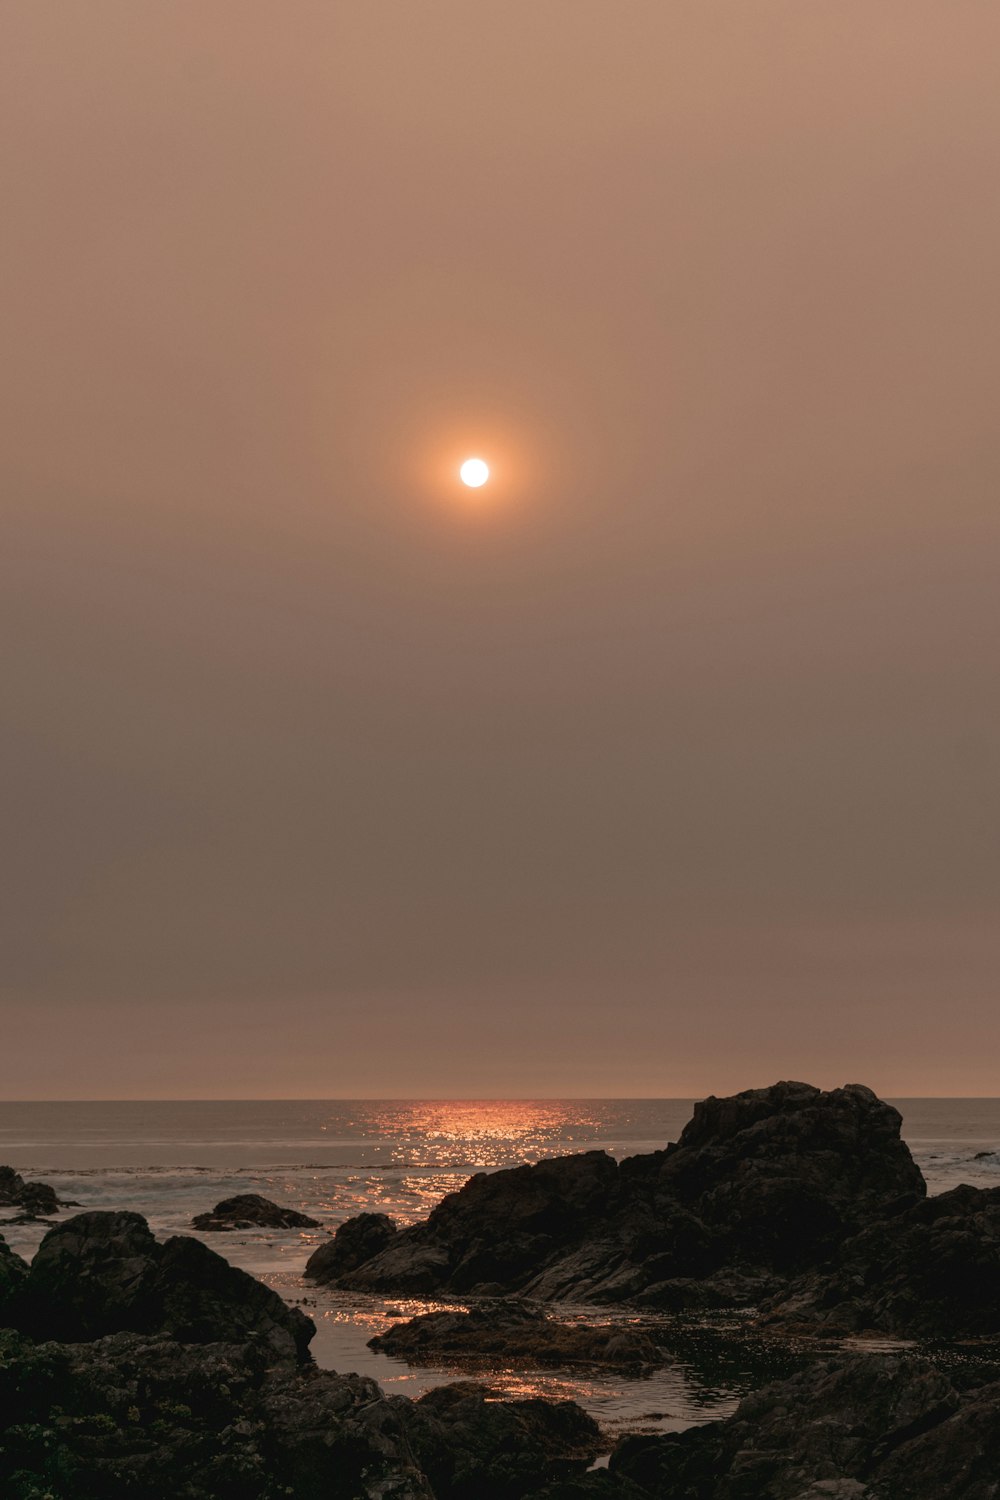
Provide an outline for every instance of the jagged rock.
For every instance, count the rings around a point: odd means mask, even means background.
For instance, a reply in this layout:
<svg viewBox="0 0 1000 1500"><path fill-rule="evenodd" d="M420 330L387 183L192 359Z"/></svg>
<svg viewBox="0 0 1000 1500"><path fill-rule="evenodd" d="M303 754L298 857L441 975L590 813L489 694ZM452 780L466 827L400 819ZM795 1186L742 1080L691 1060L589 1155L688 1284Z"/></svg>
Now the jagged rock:
<svg viewBox="0 0 1000 1500"><path fill-rule="evenodd" d="M553 1477L586 1467L601 1440L595 1423L571 1402L493 1401L481 1386L443 1387L420 1402L385 1396L373 1380L305 1367L272 1367L258 1343L186 1345L168 1337L121 1333L83 1345L39 1344L7 1332L0 1335L0 1493L15 1500L133 1500L276 1500L293 1494L297 1500L519 1500Z"/></svg>
<svg viewBox="0 0 1000 1500"><path fill-rule="evenodd" d="M305 1276L324 1284L330 1282L366 1263L387 1247L397 1233L397 1227L394 1221L383 1213L362 1213L342 1223L332 1238L317 1248L310 1257L305 1268Z"/></svg>
<svg viewBox="0 0 1000 1500"><path fill-rule="evenodd" d="M300 1310L289 1308L277 1294L191 1237L177 1236L160 1245L141 1216L133 1213L89 1212L67 1220L46 1235L34 1257L19 1300L18 1326L37 1337L70 1341L94 1339L124 1330L146 1333L167 1332L184 1342L242 1341L251 1336L260 1340L276 1359L307 1359L307 1345L316 1328Z"/></svg>
<svg viewBox="0 0 1000 1500"><path fill-rule="evenodd" d="M1000 1383L983 1384L961 1391L944 1372L923 1359L867 1355L821 1361L787 1381L764 1388L745 1399L731 1419L663 1437L632 1437L622 1440L610 1459L610 1478L625 1480L656 1500L832 1500L994 1500L1000 1489Z"/></svg>
<svg viewBox="0 0 1000 1500"><path fill-rule="evenodd" d="M878 1330L909 1337L959 1338L1000 1334L1000 1188L978 1189L964 1185L929 1199L888 1220L877 1222L842 1244L833 1265L804 1276L766 1308L767 1323L848 1331Z"/></svg>
<svg viewBox="0 0 1000 1500"><path fill-rule="evenodd" d="M418 1364L457 1359L475 1362L499 1358L531 1364L599 1364L624 1368L651 1367L665 1362L665 1356L646 1332L620 1324L559 1323L520 1302L503 1301L477 1306L468 1311L441 1311L420 1315L368 1341L371 1348Z"/></svg>
<svg viewBox="0 0 1000 1500"><path fill-rule="evenodd" d="M282 1207L257 1194L243 1194L221 1201L212 1211L197 1215L192 1220L192 1227L201 1231L226 1231L253 1227L274 1228L319 1228L319 1221L293 1209Z"/></svg>
<svg viewBox="0 0 1000 1500"><path fill-rule="evenodd" d="M5 1240L0 1235L0 1326L5 1326L18 1305L28 1273L28 1265L23 1259L10 1249Z"/></svg>
<svg viewBox="0 0 1000 1500"><path fill-rule="evenodd" d="M24 1180L11 1166L0 1166L0 1208L15 1207L21 1210L21 1220L39 1218L57 1213L63 1205L52 1187L42 1182Z"/></svg>
<svg viewBox="0 0 1000 1500"><path fill-rule="evenodd" d="M341 1287L384 1292L478 1294L521 1292L538 1298L622 1302L665 1308L751 1303L783 1286L789 1272L824 1261L846 1235L920 1200L927 1189L900 1135L900 1114L859 1084L824 1093L806 1084L782 1083L723 1099L710 1098L699 1105L679 1141L661 1151L616 1162L602 1151L587 1152L493 1174L479 1174L437 1206L426 1221L394 1234L384 1248L351 1269L331 1273Z"/></svg>

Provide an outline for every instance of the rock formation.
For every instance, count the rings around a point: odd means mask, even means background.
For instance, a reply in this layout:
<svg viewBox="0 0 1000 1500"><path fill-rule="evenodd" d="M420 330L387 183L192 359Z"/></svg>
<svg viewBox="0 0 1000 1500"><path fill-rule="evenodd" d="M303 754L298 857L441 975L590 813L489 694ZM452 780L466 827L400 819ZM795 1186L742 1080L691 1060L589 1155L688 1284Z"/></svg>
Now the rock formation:
<svg viewBox="0 0 1000 1500"><path fill-rule="evenodd" d="M821 1360L785 1382L766 1387L745 1399L731 1419L663 1437L624 1439L610 1458L610 1478L629 1483L621 1497L635 1492L665 1500L834 1500L993 1500L1000 1490L1000 1385L995 1372L968 1387L923 1359L867 1355Z"/></svg>
<svg viewBox="0 0 1000 1500"><path fill-rule="evenodd" d="M17 1217L2 1222L22 1222L55 1214L65 1205L59 1200L53 1188L44 1182L26 1181L11 1166L0 1166L0 1210L13 1208L19 1211Z"/></svg>
<svg viewBox="0 0 1000 1500"><path fill-rule="evenodd" d="M307 1345L315 1330L311 1321L250 1275L234 1267L194 1238L178 1235L160 1245L141 1216L133 1213L91 1212L75 1216L50 1231L42 1241L19 1290L15 1325L32 1336L70 1342L96 1339L115 1332L167 1333L184 1343L239 1342L255 1336L278 1358L307 1358Z"/></svg>
<svg viewBox="0 0 1000 1500"><path fill-rule="evenodd" d="M194 1216L191 1226L200 1231L226 1231L256 1227L284 1229L289 1228L318 1228L319 1221L293 1209L282 1207L261 1196L254 1194L242 1194L219 1202L212 1211Z"/></svg>
<svg viewBox="0 0 1000 1500"><path fill-rule="evenodd" d="M838 1332L874 1330L911 1338L962 1338L1000 1335L1000 1188L978 1189L966 1185L930 1198L889 1219L877 1221L839 1246L833 1263L803 1275L767 1305L766 1322Z"/></svg>
<svg viewBox="0 0 1000 1500"><path fill-rule="evenodd" d="M305 1275L323 1284L332 1282L372 1259L388 1246L397 1233L397 1226L387 1215L379 1213L362 1213L341 1224L332 1238L317 1248L310 1257L305 1268Z"/></svg>
<svg viewBox="0 0 1000 1500"><path fill-rule="evenodd" d="M369 1341L370 1347L413 1363L432 1364L443 1360L478 1362L497 1358L529 1365L605 1365L632 1370L664 1363L667 1357L647 1332L622 1324L560 1323L515 1299L480 1304L467 1311L441 1311L424 1314L394 1326Z"/></svg>
<svg viewBox="0 0 1000 1500"><path fill-rule="evenodd" d="M824 1262L846 1237L877 1220L919 1202L927 1189L900 1135L900 1115L860 1084L825 1093L806 1084L781 1083L768 1088L701 1102L676 1145L617 1163L604 1152L593 1151L472 1178L462 1190L445 1198L424 1222L387 1236L384 1245L353 1268L329 1262L325 1272L342 1287L405 1294L494 1294L515 1291L538 1298L622 1302L663 1309L750 1304L781 1289L791 1273ZM357 1220L339 1231L365 1248Z"/></svg>
<svg viewBox="0 0 1000 1500"><path fill-rule="evenodd" d="M285 1363L274 1366L258 1343L208 1343L195 1348L167 1337L122 1332L87 1344L33 1343L22 1336L0 1332L0 1493L12 1500L127 1500L140 1495L147 1500L275 1500L292 1495L298 1500L520 1500L557 1475L585 1470L602 1445L594 1420L571 1402L492 1401L486 1388L473 1384L439 1387L417 1402L386 1396L371 1379Z"/></svg>

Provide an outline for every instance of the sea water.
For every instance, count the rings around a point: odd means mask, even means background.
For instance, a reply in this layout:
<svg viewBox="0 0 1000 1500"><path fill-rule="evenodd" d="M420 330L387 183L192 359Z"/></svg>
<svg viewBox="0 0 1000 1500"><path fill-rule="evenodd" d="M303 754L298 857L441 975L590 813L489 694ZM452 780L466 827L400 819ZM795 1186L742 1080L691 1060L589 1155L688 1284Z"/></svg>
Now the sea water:
<svg viewBox="0 0 1000 1500"><path fill-rule="evenodd" d="M342 1221L362 1211L386 1212L403 1225L423 1218L443 1195L460 1187L470 1175L584 1150L604 1149L618 1158L661 1148L677 1138L692 1113L693 1100L590 1100L177 1101L0 1103L0 1162L51 1184L81 1209L126 1209L144 1214L158 1237L191 1232L192 1216L237 1193L257 1193L320 1220L319 1230L210 1232L197 1237L310 1312L319 1329L311 1347L319 1365L372 1375L389 1391L412 1396L466 1371L418 1368L369 1350L367 1340L399 1319L441 1304L318 1289L301 1275L308 1256ZM769 1372L781 1374L793 1358L745 1340L720 1339L708 1329L672 1341L676 1360L647 1378L568 1370L536 1371L500 1364L481 1373L507 1395L531 1394L578 1399L607 1427L671 1430L724 1415ZM909 1099L893 1101L903 1114L903 1134L934 1193L965 1182L980 1186L1000 1185L1000 1099ZM2 1230L12 1248L30 1258L47 1226L26 1224ZM608 1321L608 1313L561 1307L559 1315Z"/></svg>

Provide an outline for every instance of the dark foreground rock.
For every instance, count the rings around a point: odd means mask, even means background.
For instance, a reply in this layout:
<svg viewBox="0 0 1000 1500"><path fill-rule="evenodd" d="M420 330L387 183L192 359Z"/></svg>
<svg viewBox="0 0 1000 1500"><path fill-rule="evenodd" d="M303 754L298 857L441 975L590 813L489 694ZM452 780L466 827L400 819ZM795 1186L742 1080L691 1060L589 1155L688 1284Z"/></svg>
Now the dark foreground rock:
<svg viewBox="0 0 1000 1500"><path fill-rule="evenodd" d="M995 1500L1000 1491L1000 1383L987 1377L965 1390L926 1359L868 1355L821 1361L787 1381L767 1387L745 1399L732 1419L670 1436L624 1439L610 1460L610 1480L623 1482L622 1499L637 1490L658 1500Z"/></svg>
<svg viewBox="0 0 1000 1500"><path fill-rule="evenodd" d="M601 1365L633 1370L663 1364L667 1357L646 1332L619 1324L560 1323L518 1301L494 1302L465 1311L437 1311L392 1326L387 1332L368 1341L371 1348L416 1364L434 1364L442 1360L477 1363L499 1359L530 1365Z"/></svg>
<svg viewBox="0 0 1000 1500"><path fill-rule="evenodd" d="M874 1330L916 1338L972 1338L1000 1335L1000 1188L984 1189L962 1186L918 1204L900 1215L874 1224L840 1245L834 1264L802 1277L767 1307L765 1322L841 1333Z"/></svg>
<svg viewBox="0 0 1000 1500"><path fill-rule="evenodd" d="M0 1327L6 1323L20 1301L28 1274L28 1264L9 1248L2 1236L0 1236Z"/></svg>
<svg viewBox="0 0 1000 1500"><path fill-rule="evenodd" d="M0 1491L7 1500L109 1500L139 1496L150 1500L275 1500L292 1495L298 1500L520 1500L554 1478L585 1469L601 1445L597 1425L573 1403L491 1401L483 1388L470 1384L438 1388L419 1402L384 1395L371 1379L313 1369L269 1368L260 1346L217 1343L194 1349L171 1339L121 1333L86 1345L35 1344L15 1334L0 1334Z"/></svg>
<svg viewBox="0 0 1000 1500"><path fill-rule="evenodd" d="M18 1210L17 1215L1 1221L16 1223L49 1216L58 1212L64 1205L49 1184L35 1181L27 1181L10 1166L2 1165L0 1169L0 1213L9 1210Z"/></svg>
<svg viewBox="0 0 1000 1500"><path fill-rule="evenodd" d="M395 1222L383 1213L362 1213L340 1225L333 1237L314 1251L306 1264L305 1276L322 1284L331 1283L374 1258L391 1243L398 1231Z"/></svg>
<svg viewBox="0 0 1000 1500"><path fill-rule="evenodd" d="M257 1194L243 1194L221 1201L212 1211L195 1216L192 1220L192 1227L201 1231L227 1231L255 1227L284 1229L289 1228L319 1228L319 1221L293 1209L280 1206Z"/></svg>
<svg viewBox="0 0 1000 1500"><path fill-rule="evenodd" d="M162 1244L155 1240L144 1219L135 1213L89 1212L71 1218L47 1233L20 1285L11 1318L15 1326L35 1337L71 1342L96 1339L116 1332L168 1333L186 1344L257 1339L274 1360L308 1358L307 1347L316 1327L300 1310L288 1307L276 1293L193 1238L179 1235Z"/></svg>
<svg viewBox="0 0 1000 1500"><path fill-rule="evenodd" d="M353 1267L326 1269L341 1287L393 1293L497 1294L515 1291L546 1300L573 1298L667 1309L751 1304L780 1290L792 1273L824 1263L847 1236L924 1198L926 1185L900 1136L900 1114L859 1084L824 1093L804 1083L784 1083L700 1103L676 1145L619 1163L603 1152L584 1153L470 1179L462 1190L445 1198L425 1222L389 1235L382 1246ZM364 1239L353 1220L342 1228L353 1244Z"/></svg>

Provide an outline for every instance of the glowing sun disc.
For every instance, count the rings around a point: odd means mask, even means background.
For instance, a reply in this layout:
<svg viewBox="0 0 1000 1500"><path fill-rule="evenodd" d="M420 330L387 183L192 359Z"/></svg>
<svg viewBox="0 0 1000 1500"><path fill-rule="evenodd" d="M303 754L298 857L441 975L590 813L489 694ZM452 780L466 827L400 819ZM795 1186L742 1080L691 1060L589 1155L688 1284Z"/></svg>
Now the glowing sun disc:
<svg viewBox="0 0 1000 1500"><path fill-rule="evenodd" d="M479 458L470 458L461 464L460 476L463 483L469 487L477 488L485 484L489 477L490 472L487 463Z"/></svg>

